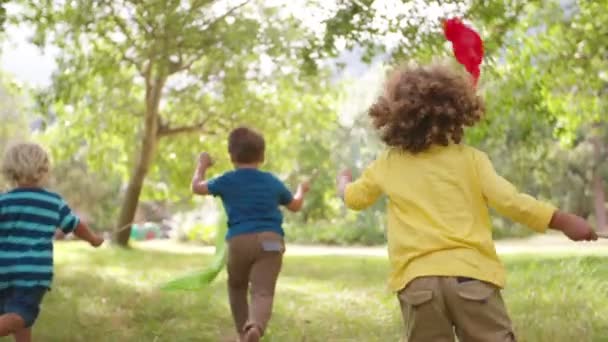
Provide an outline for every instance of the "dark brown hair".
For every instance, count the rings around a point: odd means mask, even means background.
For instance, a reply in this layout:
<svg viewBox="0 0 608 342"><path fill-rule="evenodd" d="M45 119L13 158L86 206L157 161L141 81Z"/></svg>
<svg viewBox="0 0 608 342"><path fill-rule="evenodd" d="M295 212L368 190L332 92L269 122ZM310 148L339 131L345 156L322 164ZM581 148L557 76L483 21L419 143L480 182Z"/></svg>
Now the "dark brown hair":
<svg viewBox="0 0 608 342"><path fill-rule="evenodd" d="M262 135L247 127L238 127L231 132L229 136L228 147L233 162L240 163L255 163L264 161L265 141Z"/></svg>
<svg viewBox="0 0 608 342"><path fill-rule="evenodd" d="M406 66L395 69L389 76L384 92L371 107L368 114L372 118L374 127L379 131L382 139L387 145L413 153L423 152L433 145L447 146L451 142L459 144L464 136L464 126L472 126L482 119L485 109L484 103L481 97L477 95L471 77L455 68L440 64L434 64L426 67L416 66Z"/></svg>

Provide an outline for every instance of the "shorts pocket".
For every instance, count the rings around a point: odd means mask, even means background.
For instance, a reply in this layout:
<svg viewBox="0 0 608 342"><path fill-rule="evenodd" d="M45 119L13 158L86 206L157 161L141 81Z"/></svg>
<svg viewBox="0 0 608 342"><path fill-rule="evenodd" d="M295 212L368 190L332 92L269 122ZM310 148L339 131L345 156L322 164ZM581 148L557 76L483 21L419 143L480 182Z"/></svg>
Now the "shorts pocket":
<svg viewBox="0 0 608 342"><path fill-rule="evenodd" d="M258 240L262 249L262 251L267 252L277 252L281 254L285 252L285 247L284 240L282 236L276 233L272 232L263 232L258 234Z"/></svg>
<svg viewBox="0 0 608 342"><path fill-rule="evenodd" d="M434 292L428 287L426 285L433 280L421 279L412 284L398 294L399 302L400 300L402 314L405 326L405 332L406 340L410 339L414 333L414 331L433 329L433 327L429 325L435 314L435 305L433 304L434 296Z"/></svg>
<svg viewBox="0 0 608 342"><path fill-rule="evenodd" d="M406 304L413 307L417 307L431 301L433 298L433 292L430 290L413 290L409 291L406 289L399 294L399 298Z"/></svg>
<svg viewBox="0 0 608 342"><path fill-rule="evenodd" d="M498 289L495 285L485 282L477 280L469 281L458 284L457 292L459 297L466 300L484 303L497 293Z"/></svg>

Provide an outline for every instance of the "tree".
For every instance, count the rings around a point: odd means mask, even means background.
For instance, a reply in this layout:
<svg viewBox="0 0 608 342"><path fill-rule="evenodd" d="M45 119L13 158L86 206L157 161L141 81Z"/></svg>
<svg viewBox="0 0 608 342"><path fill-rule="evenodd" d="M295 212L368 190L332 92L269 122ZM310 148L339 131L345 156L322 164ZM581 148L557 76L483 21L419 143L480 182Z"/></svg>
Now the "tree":
<svg viewBox="0 0 608 342"><path fill-rule="evenodd" d="M598 16L604 15L600 9L608 5L606 1L591 2L585 1L573 2L568 6L554 1L545 3L542 7L533 5L526 6L525 14L510 33L504 47L503 62L490 70L492 80L486 87L490 115L485 126L478 130L476 139L494 151L503 151L502 161L508 163L518 162L517 172L521 178L536 179L537 189L565 203L580 214L585 215L594 212L597 229L604 231L606 227L605 175L604 171L608 163L608 149L606 145L606 103L605 96L608 78L605 74L607 53L602 41L608 32L605 28L598 24ZM534 165L533 172L529 172L530 165Z"/></svg>
<svg viewBox="0 0 608 342"><path fill-rule="evenodd" d="M0 128L0 156L4 154L4 149L12 142L18 140L24 140L28 135L28 117L24 109L24 103L20 86L15 83L6 75L0 73L0 120L2 124ZM3 177L0 177L0 190L4 190L8 185Z"/></svg>
<svg viewBox="0 0 608 342"><path fill-rule="evenodd" d="M323 40L316 43L335 55L338 45L365 47L364 59L369 61L379 54L387 55L390 63L412 58L426 60L435 56L451 55L440 32L439 18L456 15L472 21L484 38L486 50L481 89L486 95L488 116L484 123L467 132L467 141L490 151L500 168L519 184L525 185L526 190L560 202L578 202L573 206L582 213L587 213L587 193L592 193L598 229L605 227L605 188L603 171L606 167L606 141L600 128L605 126L605 95L607 88L606 60L607 50L602 42L608 33L599 16L605 15L606 1L539 2L535 1L477 1L468 6L460 1L444 2L444 13L431 13L428 8L436 3L432 1L407 4L388 10L382 8L383 1L340 2L340 9L330 21L330 26L337 29L327 31ZM582 159L590 162L585 164L592 173L584 172L581 177L572 161ZM577 182L570 179L580 179L582 187L565 189L555 184L577 186ZM378 38L391 35L395 38L391 45ZM595 153L589 154L589 146L594 147ZM563 178L557 170L563 170ZM585 74L585 82L580 81Z"/></svg>
<svg viewBox="0 0 608 342"><path fill-rule="evenodd" d="M586 144L591 147L589 167L580 174L589 174L587 183L591 190L597 227L601 231L608 231L605 192L605 180L603 170L608 162L608 145L606 141L605 128L608 124L605 112L607 107L606 96L608 92L608 76L604 71L608 66L608 52L603 41L608 33L608 29L600 24L602 16L608 18L602 9L608 7L608 1L584 1L572 2L570 7L558 6L533 9L536 14L532 19L545 18L547 23L541 39L533 43L539 47L538 60L539 66L547 71L545 79L544 87L548 94L547 99L556 109L557 126L562 128L560 134L570 137L565 143L578 140L578 144ZM580 78L584 75L584 83Z"/></svg>
<svg viewBox="0 0 608 342"><path fill-rule="evenodd" d="M359 1L337 0L335 13L327 20L324 35L319 39L310 40L309 49L322 51L324 55L335 56L341 53L343 47L363 49L362 60L370 62L379 55L388 56L391 61L402 61L411 58L428 59L437 56L446 56L450 51L446 46L442 33L441 19L454 16L458 16L473 22L480 31L485 41L485 47L489 61L498 58L495 54L502 48L504 39L511 28L516 25L527 4L539 3L539 1L463 1L459 0L441 1L430 0L420 1L363 0ZM314 64L314 60L309 63Z"/></svg>
<svg viewBox="0 0 608 342"><path fill-rule="evenodd" d="M59 71L54 75L53 85L45 96L40 96L40 103L49 110L49 132L55 130L61 141L59 154L64 156L81 155L94 170L109 169L128 179L117 225L120 230L115 239L120 245L127 245L132 221L148 175L157 181L144 188L151 194L185 193L169 187L184 186L197 150L192 134L200 134L198 141L201 148L210 148L212 144L225 146L222 135L236 123L255 123L256 127L279 132L310 113L311 101L318 110L326 110L324 100L291 98L292 107L280 108L278 94L287 89L315 94L324 88L323 83L301 74L298 67L299 45L309 34L306 28L289 13L260 1L190 1L164 0L143 2L126 0L106 1L52 2L28 5L25 12L28 20L37 27L34 42L41 46L51 41L62 50L58 58Z"/></svg>

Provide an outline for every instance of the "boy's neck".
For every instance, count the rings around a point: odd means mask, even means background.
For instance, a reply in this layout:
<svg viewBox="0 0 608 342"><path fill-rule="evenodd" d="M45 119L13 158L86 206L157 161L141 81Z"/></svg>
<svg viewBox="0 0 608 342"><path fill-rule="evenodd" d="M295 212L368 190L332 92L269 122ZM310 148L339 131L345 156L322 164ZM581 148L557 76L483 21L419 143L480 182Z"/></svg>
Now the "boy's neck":
<svg viewBox="0 0 608 342"><path fill-rule="evenodd" d="M16 186L17 189L22 188L28 189L37 188L42 188L44 187L39 184L35 183L18 183Z"/></svg>
<svg viewBox="0 0 608 342"><path fill-rule="evenodd" d="M260 163L235 163L234 166L237 169L259 169Z"/></svg>

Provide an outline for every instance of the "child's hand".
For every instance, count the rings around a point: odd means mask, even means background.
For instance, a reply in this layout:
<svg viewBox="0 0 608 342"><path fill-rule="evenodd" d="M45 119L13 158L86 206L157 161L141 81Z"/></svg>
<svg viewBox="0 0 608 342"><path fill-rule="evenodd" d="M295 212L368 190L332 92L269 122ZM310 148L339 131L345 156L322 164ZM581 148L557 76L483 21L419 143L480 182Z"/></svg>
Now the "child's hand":
<svg viewBox="0 0 608 342"><path fill-rule="evenodd" d="M352 172L347 169L340 172L337 177L337 189L338 195L342 198L344 198L344 194L346 186L350 183L352 182Z"/></svg>
<svg viewBox="0 0 608 342"><path fill-rule="evenodd" d="M310 183L309 181L305 181L301 183L300 183L297 191L303 193L301 194L306 194L310 189Z"/></svg>
<svg viewBox="0 0 608 342"><path fill-rule="evenodd" d="M213 165L213 161L209 154L206 152L202 152L199 156L199 165L202 167L207 168Z"/></svg>
<svg viewBox="0 0 608 342"><path fill-rule="evenodd" d="M352 178L353 178L351 170L347 169L345 169L338 174L337 180L339 184L344 183L348 183L352 182Z"/></svg>
<svg viewBox="0 0 608 342"><path fill-rule="evenodd" d="M89 242L91 246L95 247L99 247L100 246L104 243L104 239L103 237L99 235L95 235Z"/></svg>
<svg viewBox="0 0 608 342"><path fill-rule="evenodd" d="M551 228L562 231L568 238L574 241L594 241L599 238L587 221L581 217L560 211L557 211L554 215L550 224Z"/></svg>

